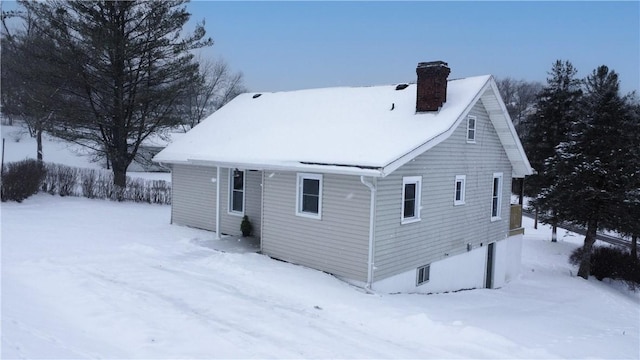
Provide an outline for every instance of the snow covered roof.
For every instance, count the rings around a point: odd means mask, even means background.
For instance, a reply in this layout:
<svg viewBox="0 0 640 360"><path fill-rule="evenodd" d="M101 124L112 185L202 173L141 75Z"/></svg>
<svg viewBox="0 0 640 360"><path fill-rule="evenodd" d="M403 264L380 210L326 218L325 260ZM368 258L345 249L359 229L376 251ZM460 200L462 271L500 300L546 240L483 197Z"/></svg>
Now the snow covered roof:
<svg viewBox="0 0 640 360"><path fill-rule="evenodd" d="M268 93L248 93L240 95L163 150L153 160L159 162L213 165L252 169L311 171L376 176L385 176L413 158L445 139L485 92L495 93L497 89L490 75L448 81L447 101L438 112L416 113L416 85L412 84L402 90L397 90L395 85L364 87L342 87ZM498 99L504 111L515 147L521 149L502 100ZM509 157L513 161L526 161L524 176L529 163L522 152Z"/></svg>

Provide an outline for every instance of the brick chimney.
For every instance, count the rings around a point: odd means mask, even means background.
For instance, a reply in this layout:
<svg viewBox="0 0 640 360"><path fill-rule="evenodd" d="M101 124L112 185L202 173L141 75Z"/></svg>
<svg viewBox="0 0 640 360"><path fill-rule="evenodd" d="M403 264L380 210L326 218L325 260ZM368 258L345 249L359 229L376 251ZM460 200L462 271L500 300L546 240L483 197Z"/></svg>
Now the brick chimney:
<svg viewBox="0 0 640 360"><path fill-rule="evenodd" d="M417 91L416 112L438 111L446 101L447 80L450 70L447 63L440 61L433 61L431 62L420 62L417 67Z"/></svg>

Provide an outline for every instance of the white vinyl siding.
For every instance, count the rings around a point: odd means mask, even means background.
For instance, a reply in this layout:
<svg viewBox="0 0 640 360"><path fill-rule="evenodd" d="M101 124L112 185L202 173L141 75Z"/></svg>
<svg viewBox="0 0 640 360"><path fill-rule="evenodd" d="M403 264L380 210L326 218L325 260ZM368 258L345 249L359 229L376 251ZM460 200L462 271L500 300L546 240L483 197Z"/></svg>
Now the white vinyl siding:
<svg viewBox="0 0 640 360"><path fill-rule="evenodd" d="M404 224L420 221L421 196L422 180L422 176L409 176L403 178L402 204L401 223Z"/></svg>
<svg viewBox="0 0 640 360"><path fill-rule="evenodd" d="M470 143L475 143L476 141L476 133L477 121L477 117L470 114L467 118L467 142Z"/></svg>
<svg viewBox="0 0 640 360"><path fill-rule="evenodd" d="M220 180L220 230L221 234L241 235L240 224L242 217L231 214L225 210L225 205L230 203L230 192L224 189L230 189L230 174L234 171L222 167L220 177L216 176L216 168L190 165L172 165L172 223L209 230L216 231L216 181ZM261 234L262 186L262 172L258 171L243 170L244 180L243 205L244 215L248 216L253 226L253 236L259 238Z"/></svg>
<svg viewBox="0 0 640 360"><path fill-rule="evenodd" d="M216 172L216 168L212 167L195 166L187 165L172 165L171 169L172 183L172 223L215 231L216 205L216 183L212 180L217 178Z"/></svg>
<svg viewBox="0 0 640 360"><path fill-rule="evenodd" d="M229 170L229 199L228 203L229 207L228 210L229 214L240 216L244 216L245 198L245 172L241 170Z"/></svg>
<svg viewBox="0 0 640 360"><path fill-rule="evenodd" d="M309 218L320 219L322 218L322 182L323 178L322 174L297 173L297 180L296 215Z"/></svg>
<svg viewBox="0 0 640 360"><path fill-rule="evenodd" d="M501 220L501 218L502 189L503 174L501 173L493 173L492 189L491 216L491 221Z"/></svg>
<svg viewBox="0 0 640 360"><path fill-rule="evenodd" d="M322 182L322 220L295 215L297 208L298 178L296 172L272 172L266 171L264 177L264 210L262 242L262 252L272 257L317 269L358 281L366 281L367 277L370 201L370 190L361 183L359 176L324 174ZM394 217L397 223L399 208Z"/></svg>
<svg viewBox="0 0 640 360"><path fill-rule="evenodd" d="M511 165L482 103L478 102L471 110L471 115L476 117L476 140L482 147L466 147L467 129L467 117L461 119L453 133L449 138L414 159L387 176L377 180L374 261L374 281L409 271L414 271L420 266L466 252L468 242L473 249L493 241L505 239L508 234L508 217L491 223L487 218L491 211L491 189L493 172L511 173ZM420 216L422 220L411 225L403 225L397 220L401 210L403 176L422 175L421 207ZM465 206L454 206L455 188L451 181L461 174L465 175ZM505 215L509 210L510 176L503 178L501 212Z"/></svg>
<svg viewBox="0 0 640 360"><path fill-rule="evenodd" d="M461 205L465 204L465 188L466 176L464 175L458 175L455 177L454 200L454 205Z"/></svg>

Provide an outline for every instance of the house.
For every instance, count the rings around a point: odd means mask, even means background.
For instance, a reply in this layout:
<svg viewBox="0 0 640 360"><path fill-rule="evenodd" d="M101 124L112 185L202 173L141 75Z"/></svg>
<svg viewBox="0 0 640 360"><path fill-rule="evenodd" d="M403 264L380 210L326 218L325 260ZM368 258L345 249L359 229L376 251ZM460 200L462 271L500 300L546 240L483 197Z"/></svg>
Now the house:
<svg viewBox="0 0 640 360"><path fill-rule="evenodd" d="M156 155L169 144L178 138L183 135L183 133L177 132L167 132L160 134L151 134L142 141L135 156L128 169L128 171L137 172L168 172L169 169L152 161L153 157Z"/></svg>
<svg viewBox="0 0 640 360"><path fill-rule="evenodd" d="M485 75L447 81L450 70L447 63L436 61L417 64L417 83L385 86L328 88L285 92L241 94L158 154L154 160L171 167L173 191L172 223L207 229L224 234L239 235L242 216L247 215L252 223L263 253L275 258L325 271L356 285L382 292L437 292L470 288L499 287L517 273L519 267L522 235L518 217L510 227L510 191L512 178L522 178L532 171L493 78Z"/></svg>

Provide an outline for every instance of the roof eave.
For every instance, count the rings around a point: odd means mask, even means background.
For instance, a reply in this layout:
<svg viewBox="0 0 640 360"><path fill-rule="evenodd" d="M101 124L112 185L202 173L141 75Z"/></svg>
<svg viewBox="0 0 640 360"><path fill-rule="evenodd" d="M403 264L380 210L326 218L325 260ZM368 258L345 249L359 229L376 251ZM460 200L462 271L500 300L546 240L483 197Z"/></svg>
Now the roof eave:
<svg viewBox="0 0 640 360"><path fill-rule="evenodd" d="M215 167L234 168L246 170L273 171L308 172L325 173L329 174L383 177L382 168L350 166L327 164L311 164L299 162L283 163L268 163L246 162L236 162L220 161L201 159L187 159L186 163L195 165Z"/></svg>

